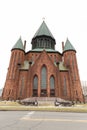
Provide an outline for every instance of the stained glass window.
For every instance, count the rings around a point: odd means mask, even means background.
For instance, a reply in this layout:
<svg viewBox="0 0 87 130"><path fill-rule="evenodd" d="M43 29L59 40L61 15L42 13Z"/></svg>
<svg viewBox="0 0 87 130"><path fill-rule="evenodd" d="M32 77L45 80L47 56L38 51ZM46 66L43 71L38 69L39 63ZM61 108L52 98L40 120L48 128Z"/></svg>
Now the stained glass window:
<svg viewBox="0 0 87 130"><path fill-rule="evenodd" d="M52 75L50 78L50 89L54 89L54 88L55 84L54 86L55 82L54 77Z"/></svg>
<svg viewBox="0 0 87 130"><path fill-rule="evenodd" d="M43 66L41 72L41 87L42 89L46 89L46 87L47 83L46 83L47 71L45 66Z"/></svg>
<svg viewBox="0 0 87 130"><path fill-rule="evenodd" d="M33 89L38 89L38 79L37 75L35 75L33 81Z"/></svg>

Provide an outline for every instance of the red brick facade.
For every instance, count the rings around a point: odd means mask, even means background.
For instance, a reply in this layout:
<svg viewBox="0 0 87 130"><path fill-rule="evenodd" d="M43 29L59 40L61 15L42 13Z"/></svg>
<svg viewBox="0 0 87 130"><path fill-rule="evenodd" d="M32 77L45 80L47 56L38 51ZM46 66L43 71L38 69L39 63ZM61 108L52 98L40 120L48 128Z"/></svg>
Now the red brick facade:
<svg viewBox="0 0 87 130"><path fill-rule="evenodd" d="M11 56L8 70L4 88L3 91L2 98L8 100L15 100L22 99L30 97L58 97L64 99L75 101L79 101L83 102L83 97L81 85L79 75L77 62L76 57L76 51L72 50L64 51L62 54L56 51L52 52L53 51L48 51L45 49L44 49L41 51L32 51L32 50L26 53L24 50L18 48L16 49L12 49L11 54Z"/></svg>

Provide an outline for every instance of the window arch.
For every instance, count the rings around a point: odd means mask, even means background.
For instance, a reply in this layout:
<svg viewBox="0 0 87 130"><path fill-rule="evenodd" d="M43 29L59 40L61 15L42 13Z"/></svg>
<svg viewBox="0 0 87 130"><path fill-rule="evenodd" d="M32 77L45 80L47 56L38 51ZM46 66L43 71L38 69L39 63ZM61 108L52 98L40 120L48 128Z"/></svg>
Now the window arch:
<svg viewBox="0 0 87 130"><path fill-rule="evenodd" d="M35 75L33 81L33 89L38 89L38 77L39 76Z"/></svg>
<svg viewBox="0 0 87 130"><path fill-rule="evenodd" d="M50 89L54 89L55 85L55 81L54 76L51 76L50 79Z"/></svg>
<svg viewBox="0 0 87 130"><path fill-rule="evenodd" d="M45 66L43 66L41 72L41 89L46 89L47 83L46 78L47 80L47 70Z"/></svg>
<svg viewBox="0 0 87 130"><path fill-rule="evenodd" d="M50 95L51 97L55 97L55 79L53 75L50 77Z"/></svg>
<svg viewBox="0 0 87 130"><path fill-rule="evenodd" d="M32 96L35 97L39 96L38 95L38 76L36 74L33 79L33 92Z"/></svg>

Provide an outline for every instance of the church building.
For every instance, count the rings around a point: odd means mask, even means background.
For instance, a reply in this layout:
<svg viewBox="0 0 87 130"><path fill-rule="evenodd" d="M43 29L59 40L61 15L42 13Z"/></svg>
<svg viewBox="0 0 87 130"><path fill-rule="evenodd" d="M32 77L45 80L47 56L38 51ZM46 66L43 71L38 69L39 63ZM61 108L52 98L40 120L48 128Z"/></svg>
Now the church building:
<svg viewBox="0 0 87 130"><path fill-rule="evenodd" d="M10 61L6 78L5 85L3 89L2 99L7 100L18 100L27 98L32 97L58 97L66 100L77 101L83 102L83 95L80 80L78 69L78 66L76 56L76 50L67 38L66 43L62 42L62 53L56 50L55 49L56 42L54 37L47 26L44 20L41 25L33 37L31 42L32 48L32 49L26 52L25 50L26 48L26 41L22 42L21 37L18 40L11 50L11 54Z"/></svg>

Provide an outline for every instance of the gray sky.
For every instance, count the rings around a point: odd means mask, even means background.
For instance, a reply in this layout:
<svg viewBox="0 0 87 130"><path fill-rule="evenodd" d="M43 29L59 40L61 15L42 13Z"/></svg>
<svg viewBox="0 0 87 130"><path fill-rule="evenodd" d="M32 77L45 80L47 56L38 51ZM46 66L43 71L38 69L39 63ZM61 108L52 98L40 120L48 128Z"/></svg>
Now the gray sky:
<svg viewBox="0 0 87 130"><path fill-rule="evenodd" d="M86 48L87 40L87 0L0 0L0 48L0 52L1 56L0 57L0 88L4 87L5 79L6 79L7 69L8 68L10 59L11 51L10 51L20 36L22 37L22 41L27 40L27 47L26 51L31 49L31 40L37 30L43 21L42 18L45 17L45 21L48 27L52 33L56 40L56 48L60 53L62 49L61 44L62 41L66 42L67 37L75 48L77 52L77 57L78 67L81 81L82 80L87 80L86 73L87 75L87 58L86 60L87 52L87 46Z"/></svg>

